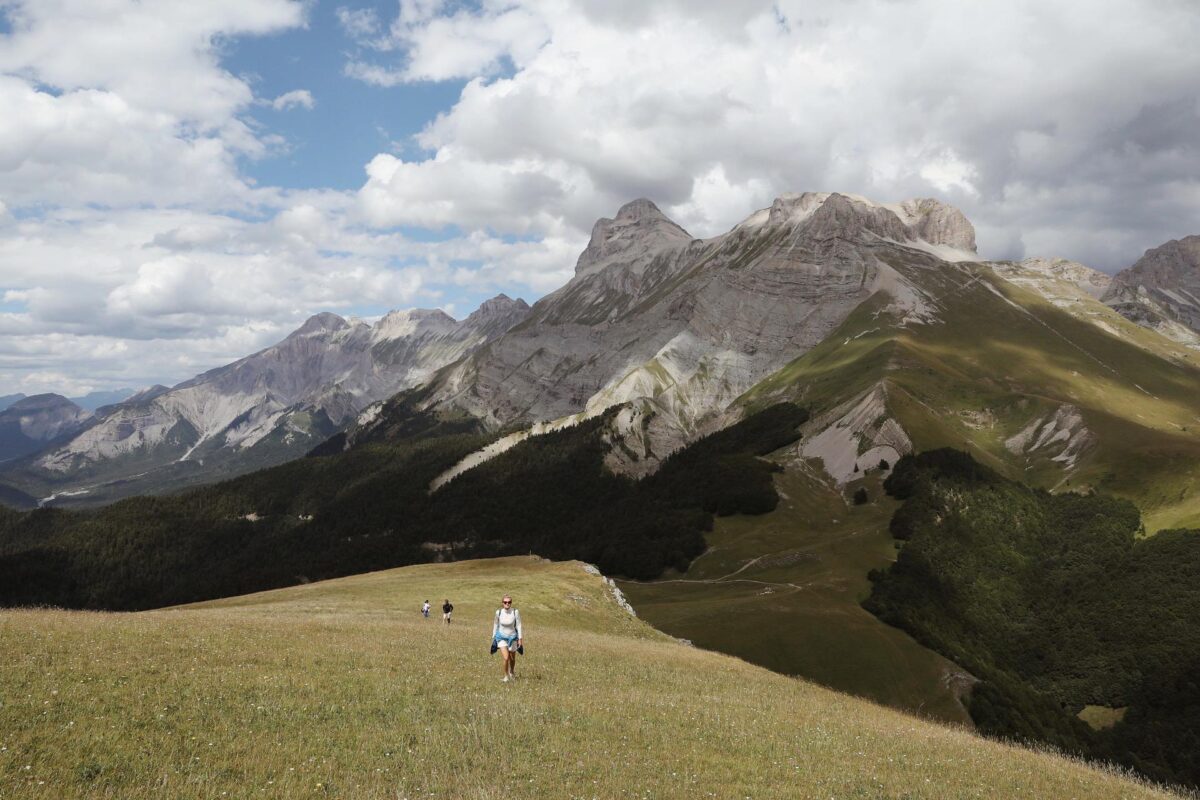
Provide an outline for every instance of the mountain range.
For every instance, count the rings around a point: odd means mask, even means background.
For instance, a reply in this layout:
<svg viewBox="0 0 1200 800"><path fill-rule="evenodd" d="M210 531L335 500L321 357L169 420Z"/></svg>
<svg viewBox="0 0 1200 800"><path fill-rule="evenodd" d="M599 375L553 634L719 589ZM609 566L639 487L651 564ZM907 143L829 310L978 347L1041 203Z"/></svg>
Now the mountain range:
<svg viewBox="0 0 1200 800"><path fill-rule="evenodd" d="M133 498L90 511L0 512L0 602L129 609L174 604L412 563L522 553L586 560L617 577L639 613L666 633L899 707L1124 763L1168 780L1196 782L1193 716L1175 712L1187 699L1200 627L1191 614L1199 554L1200 466L1200 351L1190 313L1196 270L1189 239L1163 245L1114 278L1062 258L986 261L976 253L974 228L960 211L932 199L883 204L848 194L806 193L782 197L718 237L695 239L645 199L597 222L569 283L529 307L501 295L461 322L431 311L394 312L373 325L322 313L273 347L169 389L160 386L105 410L4 470L0 500L13 504L70 492L67 502L211 482L171 497ZM1045 656L1044 622L1068 619L1090 654L1086 663ZM1123 621L1071 604L1105 586ZM1152 673L1139 631L1162 630ZM219 483L211 481L271 463L279 465Z"/></svg>
<svg viewBox="0 0 1200 800"><path fill-rule="evenodd" d="M862 466L933 446L969 446L996 469L1054 488L1105 487L1140 502L1154 525L1200 522L1200 500L1175 488L1198 476L1200 405L1199 355L1184 337L1165 337L1132 322L1107 300L1138 268L1113 278L1061 258L989 263L976 256L973 227L959 211L931 199L888 206L846 195L806 193L781 198L721 236L694 240L647 200L634 201L598 224L569 284L540 300L515 328L438 373L412 397L357 425L346 442L366 441L415 411L443 419L467 417L489 431L517 429L447 475L446 480L536 433L568 427L617 405L609 468L633 476L649 474L676 448L780 399L801 402L814 413L797 458L819 460L827 477L844 486Z"/></svg>
<svg viewBox="0 0 1200 800"><path fill-rule="evenodd" d="M1114 278L1061 258L987 263L976 254L974 228L960 211L933 199L887 204L835 193L785 195L720 236L696 240L646 199L633 201L596 225L568 283L530 307L500 294L460 323L437 310L393 311L373 325L320 313L276 346L173 387L154 387L88 417L84 412L50 438L9 433L3 444L8 463L0 481L33 496L86 504L219 479L295 458L342 430L350 429L346 442L366 439L391 424L380 401L419 388L421 412L475 420L486 430L514 429L514 435L492 447L495 453L535 432L560 428L620 404L621 447L612 452L608 466L630 475L645 475L679 445L741 418L745 392L825 341L873 296L888 298L875 315L916 336L940 323L937 296L953 287L956 274L973 287L984 273L1030 291L1073 316L1175 363L1187 363L1188 350L1200 348L1200 236L1159 246ZM897 441L879 446L896 457L913 444L897 421L887 434ZM1149 340L1121 322L1116 314L1163 335ZM871 399L840 397L873 408L883 402L878 390ZM827 467L840 480L848 474L829 457Z"/></svg>
<svg viewBox="0 0 1200 800"><path fill-rule="evenodd" d="M168 489L231 476L298 457L346 425L371 404L426 381L436 371L499 335L525 316L529 306L502 294L482 304L476 312L460 322L438 310L393 311L372 324L327 313L317 314L281 342L224 367L206 372L174 387L154 386L92 415L78 414L73 426L56 430L54 441L42 436L37 452L7 467L7 482L30 494L93 503L127 495ZM27 398L6 413L31 402Z"/></svg>

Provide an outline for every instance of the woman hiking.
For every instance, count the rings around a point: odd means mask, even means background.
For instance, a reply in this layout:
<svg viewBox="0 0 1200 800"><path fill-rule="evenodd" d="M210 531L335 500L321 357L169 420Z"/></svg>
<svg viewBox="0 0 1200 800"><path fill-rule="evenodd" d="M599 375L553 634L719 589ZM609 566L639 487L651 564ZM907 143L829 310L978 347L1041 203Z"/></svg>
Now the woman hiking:
<svg viewBox="0 0 1200 800"><path fill-rule="evenodd" d="M502 606L495 613L492 637L492 653L499 649L502 656L503 682L515 680L515 663L518 650L522 649L523 631L519 610L513 607L511 596L505 595L502 599Z"/></svg>

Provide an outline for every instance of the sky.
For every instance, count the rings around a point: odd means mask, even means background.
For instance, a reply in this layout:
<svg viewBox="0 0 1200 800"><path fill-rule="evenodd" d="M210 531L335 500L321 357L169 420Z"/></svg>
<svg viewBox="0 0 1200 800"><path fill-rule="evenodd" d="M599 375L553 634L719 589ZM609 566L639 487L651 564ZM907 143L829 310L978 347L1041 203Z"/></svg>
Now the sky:
<svg viewBox="0 0 1200 800"><path fill-rule="evenodd" d="M321 310L370 318L395 308L439 307L460 318L500 291L531 302L566 282L596 220L636 197L648 197L696 237L717 235L788 191L841 191L887 202L932 195L961 208L976 225L980 254L989 259L1064 256L1111 273L1130 265L1148 248L1200 231L1200 5L1188 0L595 0L0 0L0 394L85 391L175 383L270 345Z"/></svg>

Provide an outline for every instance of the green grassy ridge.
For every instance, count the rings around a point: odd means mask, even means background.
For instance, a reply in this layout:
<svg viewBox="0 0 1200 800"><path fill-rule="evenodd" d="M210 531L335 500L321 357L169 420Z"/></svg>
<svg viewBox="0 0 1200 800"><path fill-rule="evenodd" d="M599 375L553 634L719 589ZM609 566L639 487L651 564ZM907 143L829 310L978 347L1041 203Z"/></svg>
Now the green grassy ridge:
<svg viewBox="0 0 1200 800"><path fill-rule="evenodd" d="M614 411L565 430L532 438L429 493L430 481L490 439L472 434L420 437L393 444L369 443L332 456L304 459L175 497L135 498L87 513L54 509L0 514L0 605L40 604L130 610L162 606L425 561L536 552L552 558L583 558L614 574L648 579L671 565L682 568L705 548L701 532L711 527L713 514L766 512L778 502L771 481L772 466L754 456L794 440L806 414L787 404L758 413L670 458L652 478L637 483L604 468L607 431Z"/></svg>
<svg viewBox="0 0 1200 800"><path fill-rule="evenodd" d="M1005 479L959 451L941 450L903 458L886 484L890 493L905 501L892 520L892 532L907 541L893 567L873 573L874 587L866 608L985 679L973 692L969 710L984 732L1049 742L1082 754L1115 759L1160 779L1200 785L1196 756L1200 751L1200 714L1197 666L1200 662L1200 531L1166 531L1141 539L1139 511L1129 502L1108 495L1048 494ZM1092 732L1074 716L1087 705L1130 708L1124 719L1105 732Z"/></svg>
<svg viewBox="0 0 1200 800"><path fill-rule="evenodd" d="M290 798L706 797L1111 798L1170 797L1168 792L1065 758L981 739L960 729L941 727L671 640L619 610L601 580L574 564L513 558L404 568L176 609L131 614L0 610L0 796L27 798L269 797ZM498 663L486 651L492 610L501 592L512 592L527 627L527 649L514 684L500 683ZM419 602L448 596L456 605L454 625L419 617Z"/></svg>
<svg viewBox="0 0 1200 800"><path fill-rule="evenodd" d="M931 266L914 254L909 262L889 251L892 266L937 299L937 322L902 326L887 307L891 299L882 291L855 310L833 335L744 394L737 403L752 410L786 398L806 403L817 417L880 384L886 389L888 410L906 430L918 451L948 446L966 448L1003 474L1049 488L1100 487L1136 502L1145 512L1149 530L1200 523L1200 493L1187 490L1193 477L1200 474L1200 370L1165 346L1150 347L1140 340L1124 341L1090 322L1058 308L1035 293L998 278L986 265ZM1093 444L1069 473L1045 456L1009 453L1003 442L1030 422L1064 404L1076 405L1094 436ZM987 426L971 426L965 415L985 411L993 418Z"/></svg>

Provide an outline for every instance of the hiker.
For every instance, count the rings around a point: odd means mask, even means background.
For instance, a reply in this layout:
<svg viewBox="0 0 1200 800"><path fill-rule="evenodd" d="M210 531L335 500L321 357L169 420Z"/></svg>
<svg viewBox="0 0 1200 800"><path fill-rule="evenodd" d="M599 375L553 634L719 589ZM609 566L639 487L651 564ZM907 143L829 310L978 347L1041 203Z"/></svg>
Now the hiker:
<svg viewBox="0 0 1200 800"><path fill-rule="evenodd" d="M523 653L523 630L519 611L512 606L512 598L506 594L502 599L502 607L496 611L492 635L491 653L499 649L502 655L503 683L515 679L515 663L517 652Z"/></svg>
<svg viewBox="0 0 1200 800"><path fill-rule="evenodd" d="M447 598L442 607L444 623L447 625L451 624L451 615L454 607Z"/></svg>
<svg viewBox="0 0 1200 800"><path fill-rule="evenodd" d="M422 606L421 610L424 617L428 618L430 613L431 605L429 601L425 600Z"/></svg>

